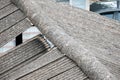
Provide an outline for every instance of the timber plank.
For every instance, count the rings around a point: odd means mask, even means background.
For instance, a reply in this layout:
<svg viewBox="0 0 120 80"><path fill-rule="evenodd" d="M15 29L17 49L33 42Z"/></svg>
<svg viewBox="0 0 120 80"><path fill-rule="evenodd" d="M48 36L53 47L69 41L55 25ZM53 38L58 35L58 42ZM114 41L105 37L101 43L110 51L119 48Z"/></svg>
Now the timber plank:
<svg viewBox="0 0 120 80"><path fill-rule="evenodd" d="M6 17L1 20L0 21L0 33L4 31L14 25L19 22L25 18L25 15L19 10Z"/></svg>
<svg viewBox="0 0 120 80"><path fill-rule="evenodd" d="M10 0L0 0L0 9L4 8L5 7L11 3Z"/></svg>
<svg viewBox="0 0 120 80"><path fill-rule="evenodd" d="M21 33L25 31L27 29L31 27L33 26L31 26L29 21L26 20L28 19L25 19L23 20L10 28L1 33L0 34L0 47L1 47L7 43L12 40Z"/></svg>
<svg viewBox="0 0 120 80"><path fill-rule="evenodd" d="M65 57L61 59L47 65L33 72L32 73L22 77L22 78L16 80L46 80L53 76L57 75L75 66L75 65L72 61Z"/></svg>
<svg viewBox="0 0 120 80"><path fill-rule="evenodd" d="M0 10L0 19L1 19L12 13L18 9L15 5L11 4L9 5L4 8Z"/></svg>
<svg viewBox="0 0 120 80"><path fill-rule="evenodd" d="M80 70L81 69L76 66L71 69L61 74L50 79L48 80L84 80L86 77L86 75Z"/></svg>
<svg viewBox="0 0 120 80"><path fill-rule="evenodd" d="M6 55L0 57L0 74L5 73L7 71L8 71L18 65L32 57L40 53L40 52L45 50L46 49L42 42L37 39L33 39L32 41L26 42L22 44L19 46L18 46L11 51L8 51L6 54Z"/></svg>
<svg viewBox="0 0 120 80"><path fill-rule="evenodd" d="M1 78L0 79L5 80L3 79L8 80L14 80L23 76L25 76L32 73L33 72L38 70L44 67L44 66L48 66L47 65L52 63L50 62L53 62L57 60L58 59L62 58L64 55L60 53L57 49L58 48L55 48L50 51L41 56L35 60L34 61L30 61L32 62L16 70L12 70L9 72L8 72L5 74L1 76L0 75Z"/></svg>

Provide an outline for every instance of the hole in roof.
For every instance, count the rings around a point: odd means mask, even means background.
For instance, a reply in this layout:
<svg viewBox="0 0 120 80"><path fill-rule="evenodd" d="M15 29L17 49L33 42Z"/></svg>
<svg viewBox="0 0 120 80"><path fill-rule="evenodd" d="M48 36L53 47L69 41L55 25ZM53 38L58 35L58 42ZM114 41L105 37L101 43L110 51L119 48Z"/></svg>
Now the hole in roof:
<svg viewBox="0 0 120 80"><path fill-rule="evenodd" d="M23 37L22 35L23 41L24 42L38 35L39 33L40 35L40 31L36 28L38 27L33 26L35 27L32 27L28 29L22 33ZM3 52L4 53L9 50L15 47L16 45L16 40L15 39L11 41L7 43L7 44L0 48L0 54L1 56Z"/></svg>
<svg viewBox="0 0 120 80"><path fill-rule="evenodd" d="M25 41L34 37L39 34L40 34L40 32L37 27L32 27L28 29L24 32L23 33L23 42L25 42Z"/></svg>

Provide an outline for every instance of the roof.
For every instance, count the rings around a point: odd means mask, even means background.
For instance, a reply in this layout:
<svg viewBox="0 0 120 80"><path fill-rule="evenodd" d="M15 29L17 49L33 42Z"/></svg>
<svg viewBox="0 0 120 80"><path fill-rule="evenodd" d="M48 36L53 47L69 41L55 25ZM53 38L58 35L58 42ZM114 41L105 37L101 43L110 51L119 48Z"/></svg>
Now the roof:
<svg viewBox="0 0 120 80"><path fill-rule="evenodd" d="M65 79L87 79L87 77L79 68L75 63L60 52L56 47L52 48L50 48L50 47L43 38L38 35L38 36L35 37L20 45L5 53L1 54L0 61L0 80L10 80L21 79L25 80L34 79L39 79L44 80L51 79L60 79L58 78ZM7 0L2 0L0 3L0 9L0 47L1 47L13 39L22 32L23 32L30 27L32 27L24 14L14 5L11 2ZM38 73L40 74L36 75L36 72ZM34 77L30 77L31 75L33 76L34 74ZM76 76L80 75L80 77L78 77ZM8 1L8 5L6 2ZM1 3L5 3L4 5ZM38 76L39 75L41 76ZM68 76L65 76L66 75Z"/></svg>
<svg viewBox="0 0 120 80"><path fill-rule="evenodd" d="M7 52L0 57L0 79L3 80L90 80L88 79L97 80L116 80L120 78L119 70L120 66L119 44L120 39L119 32L119 27L120 23L114 20L111 20L94 13L80 9L74 8L67 5L61 3L57 3L53 0L49 1L50 0L35 0L37 1L32 0L26 1L28 0L12 0L17 6L13 5L10 1L6 0L2 0L0 3L1 10L0 8L0 47L1 47L14 38L22 32L26 30L27 28L32 27L27 19L27 16L33 24L37 26L40 30L56 47L51 48L48 42L44 38L39 35L33 38L18 46ZM8 1L8 3L6 2L4 1Z"/></svg>

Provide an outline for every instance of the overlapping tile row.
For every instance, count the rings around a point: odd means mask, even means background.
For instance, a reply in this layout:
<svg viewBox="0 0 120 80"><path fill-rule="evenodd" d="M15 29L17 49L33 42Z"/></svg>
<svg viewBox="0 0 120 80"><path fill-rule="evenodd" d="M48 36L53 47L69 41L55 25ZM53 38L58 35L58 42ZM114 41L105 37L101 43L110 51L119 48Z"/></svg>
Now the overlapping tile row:
<svg viewBox="0 0 120 80"><path fill-rule="evenodd" d="M27 42L26 42L19 46L15 48L11 51L11 50L7 52L6 53L6 54L0 57L0 74L1 74L11 69L25 61L30 58L38 54L46 49L46 48L43 43L38 40L39 39L34 39L34 40Z"/></svg>
<svg viewBox="0 0 120 80"><path fill-rule="evenodd" d="M30 63L32 59L33 61L33 59L38 57L44 53L46 53L48 48L49 48L49 46L45 46L43 43L43 41L41 41L35 37L35 38L32 39L24 43L19 46L18 46L7 52L6 53L6 54L0 57L0 80L2 77L2 80L4 75L4 78L7 77L6 74L10 73L8 72L12 73L17 66L20 67L18 66L22 66L29 63L29 61Z"/></svg>
<svg viewBox="0 0 120 80"><path fill-rule="evenodd" d="M66 71L71 69L76 65L70 61L72 60L70 60L65 57L64 57L60 59L55 61L55 62L52 63L47 65L48 66L45 66L37 70L30 74L23 77L17 80L30 80L28 79L35 80L35 79L38 80L38 79L45 80L49 80L49 78L53 77L62 73L66 72ZM78 75L78 77L84 77L84 75ZM81 71L78 70L80 74ZM67 74L66 77L69 77ZM65 79L62 79L62 80L66 80ZM67 80L68 80L70 79L66 79ZM82 78L81 80L83 80Z"/></svg>

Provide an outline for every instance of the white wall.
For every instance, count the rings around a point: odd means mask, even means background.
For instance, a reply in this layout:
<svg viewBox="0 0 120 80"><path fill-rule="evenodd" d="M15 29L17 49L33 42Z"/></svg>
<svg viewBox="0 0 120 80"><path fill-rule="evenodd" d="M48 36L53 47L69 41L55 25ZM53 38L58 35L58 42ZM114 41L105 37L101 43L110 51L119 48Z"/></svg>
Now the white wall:
<svg viewBox="0 0 120 80"><path fill-rule="evenodd" d="M70 0L70 5L80 8L84 9L89 10L89 0Z"/></svg>

